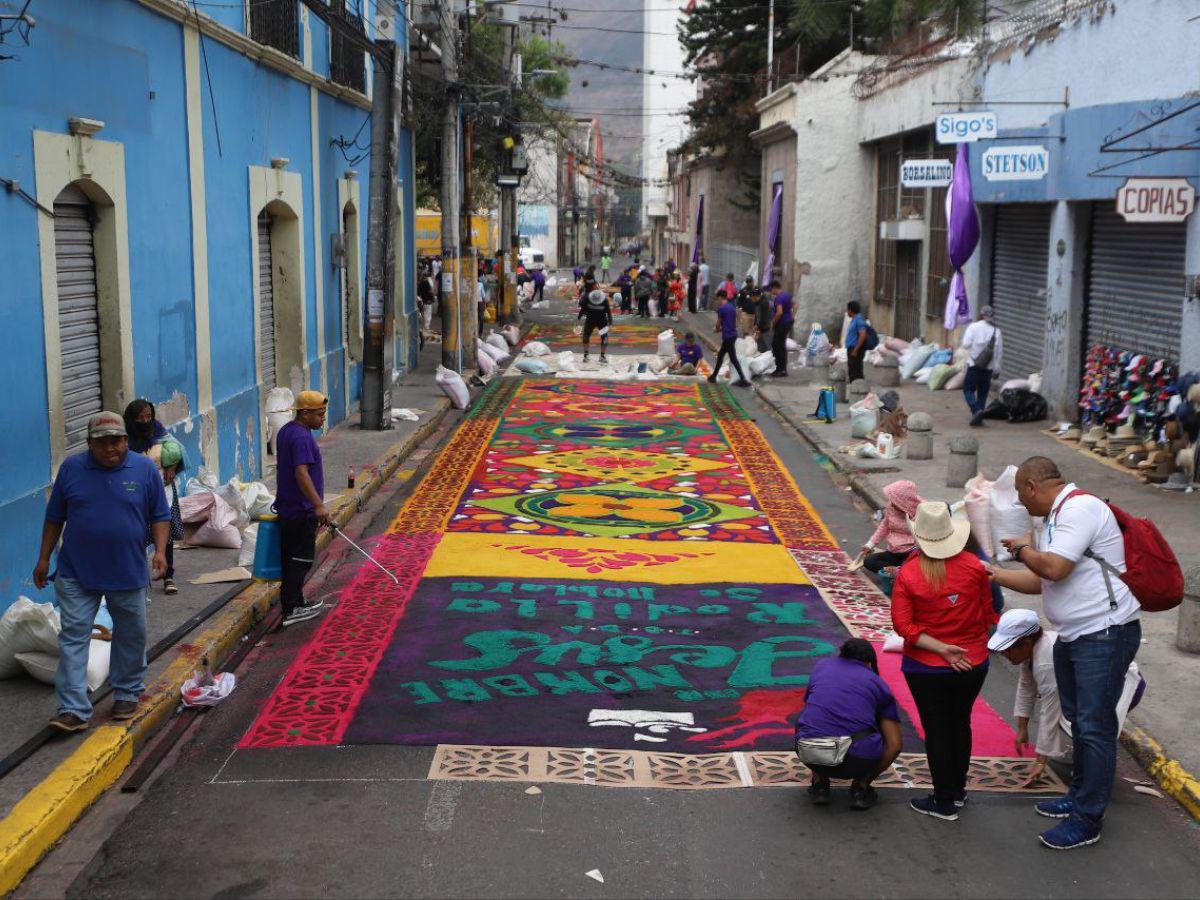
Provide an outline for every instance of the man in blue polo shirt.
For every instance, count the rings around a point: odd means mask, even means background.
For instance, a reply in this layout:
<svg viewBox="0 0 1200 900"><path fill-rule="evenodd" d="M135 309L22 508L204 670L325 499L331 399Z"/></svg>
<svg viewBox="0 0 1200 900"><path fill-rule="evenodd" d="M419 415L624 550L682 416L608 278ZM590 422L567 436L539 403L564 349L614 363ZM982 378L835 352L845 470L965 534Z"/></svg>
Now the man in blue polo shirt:
<svg viewBox="0 0 1200 900"><path fill-rule="evenodd" d="M116 413L102 412L89 419L87 451L68 457L59 468L47 506L38 561L32 578L40 590L50 581L50 556L62 536L54 582L61 622L59 638L60 656L55 682L58 712L48 725L60 732L85 731L92 709L85 682L92 628L102 597L113 619L109 680L114 694L112 714L117 721L133 718L143 689L146 670L146 594L151 578L162 578L166 570L165 551L171 516L159 470L149 457L129 451L124 419ZM145 537L149 529L155 548L149 569L145 557Z"/></svg>

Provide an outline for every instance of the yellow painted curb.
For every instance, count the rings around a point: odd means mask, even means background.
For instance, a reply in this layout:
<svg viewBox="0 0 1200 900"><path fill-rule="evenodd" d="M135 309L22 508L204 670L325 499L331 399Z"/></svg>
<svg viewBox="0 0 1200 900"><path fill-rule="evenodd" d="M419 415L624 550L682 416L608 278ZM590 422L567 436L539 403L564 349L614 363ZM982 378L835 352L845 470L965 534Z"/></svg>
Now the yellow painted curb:
<svg viewBox="0 0 1200 900"><path fill-rule="evenodd" d="M254 583L239 594L195 636L177 646L176 656L147 689L136 716L124 725L108 724L97 727L64 761L20 800L0 823L0 897L11 891L98 798L122 775L137 753L164 726L179 703L180 687L206 655L215 668L229 656L242 638L263 620L278 595L278 582ZM432 416L408 437L392 446L369 467L370 474L353 493L342 494L332 514L339 527L345 525L416 447L434 431L451 406L444 400ZM318 549L323 549L332 537L325 529L318 537Z"/></svg>
<svg viewBox="0 0 1200 900"><path fill-rule="evenodd" d="M1141 728L1131 726L1121 737L1123 744L1164 791L1182 805L1195 819L1200 820L1200 782L1176 760L1169 757L1162 746Z"/></svg>

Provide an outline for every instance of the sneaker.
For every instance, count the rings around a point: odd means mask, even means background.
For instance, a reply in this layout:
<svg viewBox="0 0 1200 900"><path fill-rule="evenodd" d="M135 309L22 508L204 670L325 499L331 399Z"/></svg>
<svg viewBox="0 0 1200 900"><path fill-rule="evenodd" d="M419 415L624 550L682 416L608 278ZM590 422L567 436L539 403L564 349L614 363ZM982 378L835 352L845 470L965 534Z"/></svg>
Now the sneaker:
<svg viewBox="0 0 1200 900"><path fill-rule="evenodd" d="M955 796L953 801L956 808L962 808L966 805L968 797L966 790L964 789Z"/></svg>
<svg viewBox="0 0 1200 900"><path fill-rule="evenodd" d="M871 787L861 788L851 785L851 796L850 809L856 811L864 811L870 809L877 801L877 792Z"/></svg>
<svg viewBox="0 0 1200 900"><path fill-rule="evenodd" d="M910 801L910 808L919 813L948 821L956 821L958 817L957 809L952 802L942 803L938 802L932 794L926 797Z"/></svg>
<svg viewBox="0 0 1200 900"><path fill-rule="evenodd" d="M600 354L599 361L601 365L606 365L608 361L606 355Z"/></svg>
<svg viewBox="0 0 1200 900"><path fill-rule="evenodd" d="M984 423L982 411L973 415L969 423L971 427L982 427Z"/></svg>
<svg viewBox="0 0 1200 900"><path fill-rule="evenodd" d="M1060 797L1039 802L1034 806L1037 813L1048 818L1063 819L1068 818L1074 810L1073 800L1068 797Z"/></svg>
<svg viewBox="0 0 1200 900"><path fill-rule="evenodd" d="M715 373L714 375L710 375L706 380L710 383L716 383L717 379Z"/></svg>
<svg viewBox="0 0 1200 900"><path fill-rule="evenodd" d="M750 387L751 383L748 379L743 378L736 382L735 381L735 385L741 387Z"/></svg>
<svg viewBox="0 0 1200 900"><path fill-rule="evenodd" d="M165 578L163 584L163 589L165 594L172 595L178 593L178 589L173 579L169 578Z"/></svg>
<svg viewBox="0 0 1200 900"><path fill-rule="evenodd" d="M61 733L73 733L85 731L89 726L88 721L72 713L60 713L51 719L48 724L49 727Z"/></svg>
<svg viewBox="0 0 1200 900"><path fill-rule="evenodd" d="M1073 816L1039 835L1039 841L1045 846L1051 849L1062 850L1069 850L1099 842L1101 832L1099 827L1088 825Z"/></svg>
<svg viewBox="0 0 1200 900"><path fill-rule="evenodd" d="M117 700L113 702L112 711L112 718L117 721L123 721L131 719L136 713L139 703L135 700Z"/></svg>
<svg viewBox="0 0 1200 900"><path fill-rule="evenodd" d="M830 782L826 781L822 783L816 781L809 786L808 792L812 805L817 806L826 806L830 804L831 800L831 787Z"/></svg>
<svg viewBox="0 0 1200 900"><path fill-rule="evenodd" d="M588 362L589 360L589 354L585 352L582 357L582 361L584 362Z"/></svg>
<svg viewBox="0 0 1200 900"><path fill-rule="evenodd" d="M281 627L287 627L314 618L319 615L326 605L322 602L316 602L297 606L290 615L286 616L281 622Z"/></svg>
<svg viewBox="0 0 1200 900"><path fill-rule="evenodd" d="M770 377L776 378L780 378L787 377L788 372L784 371L779 371L777 370L771 373Z"/></svg>

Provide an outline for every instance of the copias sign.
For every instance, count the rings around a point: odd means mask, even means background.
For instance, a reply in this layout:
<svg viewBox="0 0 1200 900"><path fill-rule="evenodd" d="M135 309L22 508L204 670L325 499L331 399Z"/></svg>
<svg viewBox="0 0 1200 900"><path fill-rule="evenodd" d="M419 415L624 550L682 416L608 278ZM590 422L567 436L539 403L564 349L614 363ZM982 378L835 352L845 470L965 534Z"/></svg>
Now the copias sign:
<svg viewBox="0 0 1200 900"><path fill-rule="evenodd" d="M1115 196L1117 212L1129 223L1160 223L1183 222L1195 209L1195 190L1186 178L1142 178L1134 177L1126 180Z"/></svg>

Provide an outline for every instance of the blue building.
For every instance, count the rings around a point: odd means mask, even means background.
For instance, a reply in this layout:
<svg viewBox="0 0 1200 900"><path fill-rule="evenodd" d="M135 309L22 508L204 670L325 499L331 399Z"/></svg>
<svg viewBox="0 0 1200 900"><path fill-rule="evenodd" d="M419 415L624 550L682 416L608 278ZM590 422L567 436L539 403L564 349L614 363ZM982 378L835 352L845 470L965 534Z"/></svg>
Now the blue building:
<svg viewBox="0 0 1200 900"><path fill-rule="evenodd" d="M21 594L36 595L30 579L49 486L63 457L83 448L88 416L101 409L120 411L134 398L147 397L188 454L194 472L200 464L220 477L258 478L271 464L265 409L270 388L319 389L330 396L330 425L355 413L360 395L372 73L367 55L330 29L298 0L194 2L182 0L35 0L27 11L37 19L24 46L16 30L6 37L0 69L0 179L0 263L5 273L0 312L0 378L5 386L7 423L0 444L0 611ZM404 129L400 152L395 367L398 374L416 363L411 133ZM328 0L329 7L374 37L375 0ZM395 35L401 60L407 39L402 16Z"/></svg>

